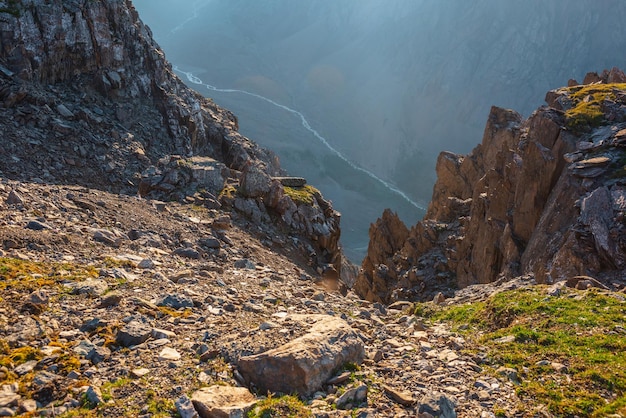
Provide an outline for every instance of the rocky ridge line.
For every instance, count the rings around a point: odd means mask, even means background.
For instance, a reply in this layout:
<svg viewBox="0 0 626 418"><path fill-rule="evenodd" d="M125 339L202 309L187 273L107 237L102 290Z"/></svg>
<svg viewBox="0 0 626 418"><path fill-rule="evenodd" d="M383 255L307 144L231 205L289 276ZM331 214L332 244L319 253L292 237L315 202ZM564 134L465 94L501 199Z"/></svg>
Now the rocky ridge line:
<svg viewBox="0 0 626 418"><path fill-rule="evenodd" d="M579 276L592 276L609 286L619 289L624 286L623 273L626 266L626 245L623 219L626 213L626 194L624 136L626 125L625 74L616 68L601 74L589 73L583 85L571 79L568 87L549 92L545 98L549 105L538 109L526 121L515 111L492 107L481 144L466 156L443 151L437 161L437 179L427 213L421 222L409 229L389 210L370 229L370 245L354 290L368 300L388 303L398 300L430 300L439 293L451 298L457 288L530 274L540 283L551 283Z"/></svg>

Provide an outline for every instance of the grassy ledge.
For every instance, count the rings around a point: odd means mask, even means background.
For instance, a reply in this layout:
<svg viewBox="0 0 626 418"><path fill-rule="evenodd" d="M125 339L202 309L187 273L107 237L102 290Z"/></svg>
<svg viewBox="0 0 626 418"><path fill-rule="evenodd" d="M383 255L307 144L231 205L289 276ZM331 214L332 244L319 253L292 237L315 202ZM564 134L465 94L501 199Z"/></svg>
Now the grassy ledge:
<svg viewBox="0 0 626 418"><path fill-rule="evenodd" d="M604 120L604 113L602 109L603 102L615 100L619 91L626 91L626 83L614 83L612 84L595 84L571 87L566 89L573 104L572 108L566 111L567 125L570 129L578 130L601 125Z"/></svg>
<svg viewBox="0 0 626 418"><path fill-rule="evenodd" d="M600 291L579 291L565 288L558 296L548 296L544 286L499 293L482 302L448 307L436 307L430 304L418 304L415 313L436 322L445 322L469 341L468 349L473 352L488 352L487 367L495 370L501 366L516 368L521 380L516 393L525 405L520 410L527 411L545 406L556 416L603 417L612 414L626 415L626 299L623 294Z"/></svg>
<svg viewBox="0 0 626 418"><path fill-rule="evenodd" d="M306 185L302 187L294 187L284 186L284 191L285 195L289 196L296 204L300 204L313 205L315 198L316 194L319 194L319 192L314 186Z"/></svg>

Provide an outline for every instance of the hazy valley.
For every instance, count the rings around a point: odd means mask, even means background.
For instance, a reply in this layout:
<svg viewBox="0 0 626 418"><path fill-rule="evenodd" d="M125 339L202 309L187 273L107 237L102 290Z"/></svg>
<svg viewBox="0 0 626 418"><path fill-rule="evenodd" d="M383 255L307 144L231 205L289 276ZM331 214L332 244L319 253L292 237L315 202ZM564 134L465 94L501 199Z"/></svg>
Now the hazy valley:
<svg viewBox="0 0 626 418"><path fill-rule="evenodd" d="M491 105L514 109L526 116L541 104L546 91L560 86L570 78L582 79L586 72L625 65L624 59L611 51L625 50L622 20L626 7L616 0L595 8L592 2L581 0L568 3L568 7L537 1L522 5L495 1L460 2L396 1L293 2L277 0L266 2L207 0L178 2L140 1L135 3L169 58L176 65L195 74L206 83L225 89L239 89L258 94L303 113L312 127L349 160L395 186L423 208L427 207L435 180L435 161L440 150L467 153L480 139ZM235 93L221 93L199 88L200 92L235 112L245 135L276 152L289 173L305 176L329 198L343 215L343 245L355 263L363 258L369 224L389 206L410 226L425 214L398 195L385 189L361 172L355 172L326 149L308 132L302 131L299 118L257 98Z"/></svg>

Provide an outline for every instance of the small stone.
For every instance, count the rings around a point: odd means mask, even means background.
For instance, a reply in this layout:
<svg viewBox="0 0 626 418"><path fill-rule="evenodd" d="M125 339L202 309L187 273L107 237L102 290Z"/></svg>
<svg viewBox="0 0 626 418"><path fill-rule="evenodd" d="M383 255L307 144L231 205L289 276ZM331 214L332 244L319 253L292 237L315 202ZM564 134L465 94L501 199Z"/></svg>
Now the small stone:
<svg viewBox="0 0 626 418"><path fill-rule="evenodd" d="M68 372L67 378L71 380L78 380L81 376L82 375L78 372L73 370L69 374Z"/></svg>
<svg viewBox="0 0 626 418"><path fill-rule="evenodd" d="M351 375L351 373L349 372L345 372L337 376L335 376L328 380L326 383L330 385L337 385L345 382L349 380Z"/></svg>
<svg viewBox="0 0 626 418"><path fill-rule="evenodd" d="M156 263L153 260L149 259L143 259L138 263L137 267L141 269L153 269L156 267Z"/></svg>
<svg viewBox="0 0 626 418"><path fill-rule="evenodd" d="M160 353L158 359L162 361L176 361L180 360L181 356L181 355L178 351L174 349L169 347L165 347Z"/></svg>
<svg viewBox="0 0 626 418"><path fill-rule="evenodd" d="M73 348L73 350L77 355L84 356L86 357L96 345L91 342L86 340L80 342L77 346Z"/></svg>
<svg viewBox="0 0 626 418"><path fill-rule="evenodd" d="M152 337L157 340L160 339L170 339L170 340L176 337L176 333L171 331L165 330L163 329L153 328L151 332Z"/></svg>
<svg viewBox="0 0 626 418"><path fill-rule="evenodd" d="M253 394L247 388L216 385L199 389L199 390L193 393L191 399L196 410L201 417L244 417L247 412L250 411L257 401Z"/></svg>
<svg viewBox="0 0 626 418"><path fill-rule="evenodd" d="M515 384L520 384L518 374L516 370L512 368L501 367L496 370L496 372L500 375L505 377L509 380Z"/></svg>
<svg viewBox="0 0 626 418"><path fill-rule="evenodd" d="M555 362L551 362L550 365L556 372L561 373L566 373L568 370L567 366L561 363Z"/></svg>
<svg viewBox="0 0 626 418"><path fill-rule="evenodd" d="M140 344L146 341L151 336L152 328L148 323L138 320L133 320L127 324L121 329L118 332L116 338L117 343L125 347L128 347Z"/></svg>
<svg viewBox="0 0 626 418"><path fill-rule="evenodd" d="M317 292L312 296L312 300L317 301L324 301L325 299L325 294L322 292ZM365 312L367 312L366 310Z"/></svg>
<svg viewBox="0 0 626 418"><path fill-rule="evenodd" d="M275 323L270 321L265 321L267 322L263 322L259 327L259 329L263 331L271 329L278 328L279 326L279 325Z"/></svg>
<svg viewBox="0 0 626 418"><path fill-rule="evenodd" d="M52 229L52 227L43 222L42 222L35 220L30 220L25 227L27 229L35 230L36 231L40 231L48 229Z"/></svg>
<svg viewBox="0 0 626 418"><path fill-rule="evenodd" d="M56 108L57 112L62 116L66 118L72 118L75 116L74 115L64 104L60 104L56 106Z"/></svg>
<svg viewBox="0 0 626 418"><path fill-rule="evenodd" d="M411 308L413 307L413 303L406 301L397 301L388 306L388 309L391 310L403 311L406 309Z"/></svg>
<svg viewBox="0 0 626 418"><path fill-rule="evenodd" d="M179 398L175 401L175 406L181 418L199 418L199 416L193 405L191 400L188 396L184 395Z"/></svg>
<svg viewBox="0 0 626 418"><path fill-rule="evenodd" d="M131 376L132 376L136 378L140 378L150 373L150 369L144 368L139 368L131 370Z"/></svg>
<svg viewBox="0 0 626 418"><path fill-rule="evenodd" d="M173 254L184 258L195 259L199 259L201 258L200 253L196 250L192 248L179 248L174 251Z"/></svg>
<svg viewBox="0 0 626 418"><path fill-rule="evenodd" d="M26 374L34 370L38 362L37 360L30 360L16 367L13 371L19 376L25 375Z"/></svg>
<svg viewBox="0 0 626 418"><path fill-rule="evenodd" d="M353 409L348 405L356 406L360 405L367 400L368 387L365 385L361 385L357 387L350 389L345 392L337 399L336 403L337 409Z"/></svg>
<svg viewBox="0 0 626 418"><path fill-rule="evenodd" d="M370 352L368 356L370 358L376 363L380 362L383 359L384 355L383 351L381 350L375 350L377 351Z"/></svg>
<svg viewBox="0 0 626 418"><path fill-rule="evenodd" d="M222 246L221 245L220 241L216 238L212 237L206 237L208 238L199 239L198 244L209 249L218 249Z"/></svg>
<svg viewBox="0 0 626 418"><path fill-rule="evenodd" d="M20 194L18 194L15 190L11 190L6 200L6 203L10 205L23 205L24 201Z"/></svg>
<svg viewBox="0 0 626 418"><path fill-rule="evenodd" d="M47 385L52 384L58 380L59 380L60 376L59 376L54 373L46 371L42 371L38 373L37 374L33 380L33 383L38 386L42 387Z"/></svg>
<svg viewBox="0 0 626 418"><path fill-rule="evenodd" d="M220 351L216 349L212 349L204 352L200 355L200 361L205 362L206 362L217 357L220 353Z"/></svg>
<svg viewBox="0 0 626 418"><path fill-rule="evenodd" d="M100 328L102 328L108 325L108 323L100 318L91 318L81 325L80 330L85 333L89 333L94 331ZM72 330L74 335L67 335L63 338L75 339L81 333L76 330Z"/></svg>
<svg viewBox="0 0 626 418"><path fill-rule="evenodd" d="M21 397L19 394L13 392L7 391L8 392L0 391L0 407L9 407L16 406L18 403Z"/></svg>
<svg viewBox="0 0 626 418"><path fill-rule="evenodd" d="M93 233L93 239L96 241L112 247L119 248L123 241L123 237L119 234L106 230L95 230Z"/></svg>
<svg viewBox="0 0 626 418"><path fill-rule="evenodd" d="M86 358L91 361L95 365L96 365L104 361L109 358L111 354L111 350L104 346L96 346L87 354Z"/></svg>
<svg viewBox="0 0 626 418"><path fill-rule="evenodd" d="M264 306L257 304L246 302L243 307L244 310L250 312L261 313L265 312L266 308Z"/></svg>
<svg viewBox="0 0 626 418"><path fill-rule="evenodd" d="M26 399L20 403L20 411L26 413L31 413L36 411L37 409L37 403L35 400L31 399Z"/></svg>
<svg viewBox="0 0 626 418"><path fill-rule="evenodd" d="M15 416L15 411L12 409L8 407L0 407L0 417L10 417Z"/></svg>
<svg viewBox="0 0 626 418"><path fill-rule="evenodd" d="M511 343L515 341L515 335L508 335L501 337L494 340L495 343L500 344Z"/></svg>
<svg viewBox="0 0 626 418"><path fill-rule="evenodd" d="M169 307L175 309L188 308L192 308L194 305L193 300L189 296L182 294L171 294L164 297L157 301L157 306L164 306Z"/></svg>
<svg viewBox="0 0 626 418"><path fill-rule="evenodd" d="M443 394L435 393L423 397L420 402L419 413L429 414L434 417L445 418L456 418L457 416L454 403Z"/></svg>
<svg viewBox="0 0 626 418"><path fill-rule="evenodd" d="M194 272L191 270L184 270L176 273L168 277L168 279L175 283L177 283L182 279L192 277L194 276Z"/></svg>
<svg viewBox="0 0 626 418"><path fill-rule="evenodd" d="M404 406L409 406L414 404L415 402L411 394L397 390L387 385L383 385L383 389L386 394L393 400L398 403Z"/></svg>
<svg viewBox="0 0 626 418"><path fill-rule="evenodd" d="M255 264L251 261L248 259L240 259L235 262L234 265L235 268L243 269L247 269L254 270L255 268Z"/></svg>
<svg viewBox="0 0 626 418"><path fill-rule="evenodd" d="M100 389L94 386L89 386L89 387L85 393L86 398L89 403L93 405L98 405L104 402L104 400L101 392Z"/></svg>

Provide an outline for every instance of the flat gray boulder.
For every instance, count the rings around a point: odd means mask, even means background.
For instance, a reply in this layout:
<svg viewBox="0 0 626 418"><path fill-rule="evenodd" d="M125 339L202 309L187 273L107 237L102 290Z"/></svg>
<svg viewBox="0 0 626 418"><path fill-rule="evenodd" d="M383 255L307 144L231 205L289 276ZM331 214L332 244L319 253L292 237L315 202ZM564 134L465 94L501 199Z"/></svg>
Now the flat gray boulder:
<svg viewBox="0 0 626 418"><path fill-rule="evenodd" d="M308 333L281 346L263 353L240 358L238 365L240 372L248 384L254 384L260 393L297 393L304 396L310 395L321 388L324 383L340 368L347 363L360 364L365 356L364 345L358 334L342 319L326 315L292 315L292 320L308 324L311 323Z"/></svg>

